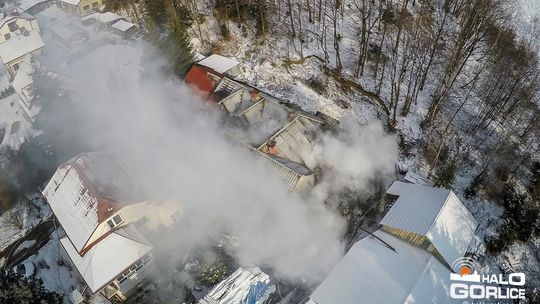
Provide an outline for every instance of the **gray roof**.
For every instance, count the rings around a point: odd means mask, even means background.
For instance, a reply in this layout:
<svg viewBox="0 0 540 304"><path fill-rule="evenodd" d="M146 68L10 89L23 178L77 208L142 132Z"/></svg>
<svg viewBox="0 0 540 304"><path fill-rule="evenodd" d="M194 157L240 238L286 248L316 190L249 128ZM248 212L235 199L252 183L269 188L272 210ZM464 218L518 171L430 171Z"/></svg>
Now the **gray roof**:
<svg viewBox="0 0 540 304"><path fill-rule="evenodd" d="M375 231L373 236L366 237L357 242L353 246L319 286L311 295L308 304L352 304L369 303L386 304L409 303L449 303L450 271L429 253L402 240L381 231ZM390 249L386 244L390 245L394 250ZM379 240L383 240L385 244Z"/></svg>
<svg viewBox="0 0 540 304"><path fill-rule="evenodd" d="M473 237L478 224L456 195L450 190L395 181L386 193L399 196L385 217L381 220L381 224L422 235L427 237L450 266L458 258L463 257Z"/></svg>

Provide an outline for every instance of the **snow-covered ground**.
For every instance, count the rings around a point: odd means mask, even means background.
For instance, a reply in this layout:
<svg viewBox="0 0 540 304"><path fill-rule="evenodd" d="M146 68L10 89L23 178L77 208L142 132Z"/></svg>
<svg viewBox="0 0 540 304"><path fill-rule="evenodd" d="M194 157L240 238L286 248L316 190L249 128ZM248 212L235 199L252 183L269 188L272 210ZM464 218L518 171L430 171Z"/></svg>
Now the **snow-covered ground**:
<svg viewBox="0 0 540 304"><path fill-rule="evenodd" d="M71 293L82 281L76 270L72 268L69 258L59 241L58 236L60 232L58 230L53 233L49 242L45 245L34 255L28 258L26 261L33 262L36 266L36 277L42 279L44 285L46 289L66 295L70 295Z"/></svg>
<svg viewBox="0 0 540 304"><path fill-rule="evenodd" d="M20 203L0 216L0 251L2 250L23 236L28 231L52 215L52 213L47 203L43 200L39 194L35 194L28 197L28 203Z"/></svg>
<svg viewBox="0 0 540 304"><path fill-rule="evenodd" d="M291 56L289 39L278 29L262 38L255 35L255 29L242 27L231 21L223 21L229 30L231 37L227 40L222 37L219 23L213 15L206 15L205 21L198 27L194 25L192 35L192 44L198 52L205 54L214 52L234 58L242 63L242 74L238 77L277 96L300 106L307 111L320 111L336 118L352 117L356 121L362 124L378 119L385 120L381 111L366 97L356 92L343 90L337 82L324 73L320 63L315 59L309 58L297 64L288 64L287 59L298 60L299 56ZM453 188L479 223L477 250L479 254L485 255L485 238L497 235L497 228L503 223L502 216L505 208L495 203L481 198L468 200L463 198L463 191L471 182L475 174L473 169L462 168L458 173ZM486 256L484 266L486 271L497 273L503 268L509 265L517 271L526 272L529 286L540 286L540 240L534 239L526 243L517 243L495 256ZM426 89L419 94L417 107L406 117L398 117L397 125L399 132L407 142L414 143L425 138L420 125L430 99L434 83L428 83ZM540 26L540 0L520 0L516 5L515 17L519 32L524 39L534 39L540 42L539 30ZM409 154L400 156L398 165L403 168L418 170L425 174L428 166L420 149L413 147ZM471 99L463 108L463 114L456 118L455 125L469 125L470 114L478 111L479 102L477 96L467 96ZM305 56L316 53L317 43L309 40L303 51ZM457 103L464 98L462 90L454 90L451 95L451 102ZM482 160L484 156L472 150L472 162ZM201 11L211 11L210 4L203 2L199 4ZM344 41L353 34L352 30L344 26ZM323 89L310 87L309 83L313 80L322 84ZM388 96L389 88L383 85L381 96ZM367 89L372 89L374 84L360 80ZM466 69L472 69L477 63L473 59ZM345 47L355 48L351 41L345 41ZM347 68L347 59L343 59ZM306 20L304 25L310 26Z"/></svg>

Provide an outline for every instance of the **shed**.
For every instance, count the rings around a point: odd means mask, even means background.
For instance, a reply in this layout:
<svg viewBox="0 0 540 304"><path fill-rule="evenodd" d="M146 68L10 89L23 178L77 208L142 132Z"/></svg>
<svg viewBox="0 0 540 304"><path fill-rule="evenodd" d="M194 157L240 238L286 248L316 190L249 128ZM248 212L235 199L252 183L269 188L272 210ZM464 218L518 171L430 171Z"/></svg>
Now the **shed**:
<svg viewBox="0 0 540 304"><path fill-rule="evenodd" d="M240 63L233 59L222 56L217 54L214 54L198 62L198 64L209 68L220 74L225 74L234 77L240 74Z"/></svg>
<svg viewBox="0 0 540 304"><path fill-rule="evenodd" d="M397 181L392 184L387 193L398 197L392 207L380 222L384 230L406 239L438 256L449 268L457 258L463 257L473 238L477 225L476 221L459 199L451 190L401 182Z"/></svg>

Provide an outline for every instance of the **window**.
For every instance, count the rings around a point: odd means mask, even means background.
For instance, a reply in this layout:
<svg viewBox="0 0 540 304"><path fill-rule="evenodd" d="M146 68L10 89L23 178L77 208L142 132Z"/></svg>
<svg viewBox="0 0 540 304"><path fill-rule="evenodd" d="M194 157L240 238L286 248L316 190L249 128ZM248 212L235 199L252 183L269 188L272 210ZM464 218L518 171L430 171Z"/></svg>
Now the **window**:
<svg viewBox="0 0 540 304"><path fill-rule="evenodd" d="M98 2L94 2L93 4L92 2L92 8L94 9L98 8L99 5Z"/></svg>
<svg viewBox="0 0 540 304"><path fill-rule="evenodd" d="M12 67L15 72L19 69L19 64L17 63L12 66Z"/></svg>
<svg viewBox="0 0 540 304"><path fill-rule="evenodd" d="M6 40L9 40L11 37L10 33L6 33L4 36Z"/></svg>
<svg viewBox="0 0 540 304"><path fill-rule="evenodd" d="M87 10L89 10L90 6L88 5L87 5L82 8L86 11Z"/></svg>
<svg viewBox="0 0 540 304"><path fill-rule="evenodd" d="M119 213L112 218L113 219L108 220L108 224L111 229L114 228L123 223L123 220Z"/></svg>
<svg viewBox="0 0 540 304"><path fill-rule="evenodd" d="M14 22L8 23L9 30L12 32L17 30L18 28L16 21L12 21Z"/></svg>

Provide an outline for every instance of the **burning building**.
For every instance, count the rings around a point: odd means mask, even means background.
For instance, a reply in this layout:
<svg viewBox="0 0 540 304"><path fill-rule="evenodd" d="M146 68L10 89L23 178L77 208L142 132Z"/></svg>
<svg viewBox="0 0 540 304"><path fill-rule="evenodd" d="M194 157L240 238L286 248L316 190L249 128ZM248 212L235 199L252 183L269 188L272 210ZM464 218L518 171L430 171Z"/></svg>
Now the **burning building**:
<svg viewBox="0 0 540 304"><path fill-rule="evenodd" d="M300 191L312 187L316 181L316 164L310 162L310 158L306 156L312 152L314 144L324 128L338 124L337 120L320 113L313 115L296 108L261 90L233 78L239 72L239 63L231 59L217 55L213 55L194 64L186 76L185 81L201 95L221 109L225 118L225 133L236 142L246 146L270 167L276 170L290 191Z"/></svg>

